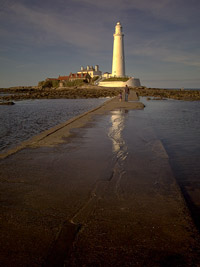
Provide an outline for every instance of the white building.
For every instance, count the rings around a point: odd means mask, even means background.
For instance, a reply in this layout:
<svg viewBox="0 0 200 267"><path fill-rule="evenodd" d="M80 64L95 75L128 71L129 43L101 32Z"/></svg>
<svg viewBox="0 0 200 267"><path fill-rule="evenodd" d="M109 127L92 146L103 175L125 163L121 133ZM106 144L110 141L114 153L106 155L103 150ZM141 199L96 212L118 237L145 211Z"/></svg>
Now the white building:
<svg viewBox="0 0 200 267"><path fill-rule="evenodd" d="M124 48L124 35L122 32L122 27L120 22L117 22L116 26L115 27L115 33L113 34L114 38L113 45L113 52L112 71L112 76L115 77L125 77L125 67Z"/></svg>
<svg viewBox="0 0 200 267"><path fill-rule="evenodd" d="M115 33L113 34L114 38L113 45L113 51L112 70L112 74L105 72L102 77L102 78L98 83L99 86L108 87L124 87L127 85L131 87L137 87L141 86L140 81L138 78L132 77L128 77L125 74L125 67L124 46L124 35L122 31L122 27L120 22L117 22L116 26L115 27ZM121 78L125 78L127 77L127 81L126 79L119 79ZM117 79L113 79L115 77ZM112 78L112 79L108 80L110 79L108 78Z"/></svg>
<svg viewBox="0 0 200 267"><path fill-rule="evenodd" d="M124 81L101 81L97 84L100 86L105 87L125 87L127 85L130 87L137 87L141 86L140 81L138 78L130 77L127 81L123 82Z"/></svg>
<svg viewBox="0 0 200 267"><path fill-rule="evenodd" d="M83 74L88 73L91 77L92 78L96 76L101 76L102 74L103 73L99 70L99 66L97 65L94 66L96 67L90 66L89 65L85 68L82 66L80 70L80 71L77 72L77 74Z"/></svg>

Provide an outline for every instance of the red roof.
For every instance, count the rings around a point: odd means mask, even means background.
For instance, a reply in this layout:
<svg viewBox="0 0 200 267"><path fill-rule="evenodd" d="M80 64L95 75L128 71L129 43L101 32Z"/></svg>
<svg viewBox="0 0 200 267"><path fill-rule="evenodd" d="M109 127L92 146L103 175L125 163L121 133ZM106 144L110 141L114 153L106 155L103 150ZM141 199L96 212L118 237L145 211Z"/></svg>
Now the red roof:
<svg viewBox="0 0 200 267"><path fill-rule="evenodd" d="M87 74L88 73L81 74L83 73L70 73L69 78L84 78Z"/></svg>
<svg viewBox="0 0 200 267"><path fill-rule="evenodd" d="M69 76L60 76L59 75L58 80L68 80L74 78L74 79L81 78L85 78L87 74L88 73L81 74L83 73L77 74L79 73L70 73Z"/></svg>
<svg viewBox="0 0 200 267"><path fill-rule="evenodd" d="M59 75L58 80L69 80L69 76L60 76Z"/></svg>

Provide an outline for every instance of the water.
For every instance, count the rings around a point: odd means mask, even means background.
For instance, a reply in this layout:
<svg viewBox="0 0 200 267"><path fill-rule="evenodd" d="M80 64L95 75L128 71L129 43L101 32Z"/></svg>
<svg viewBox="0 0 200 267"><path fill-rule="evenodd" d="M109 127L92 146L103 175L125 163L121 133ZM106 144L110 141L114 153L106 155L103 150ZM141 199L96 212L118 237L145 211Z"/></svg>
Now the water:
<svg viewBox="0 0 200 267"><path fill-rule="evenodd" d="M141 98L142 101L146 106L143 112L135 112L142 120L143 116L154 129L157 136L162 142L165 149L169 157L169 161L177 181L183 193L197 227L200 231L200 163L199 165L200 157L200 101L180 101L174 100L158 101L146 101L145 98Z"/></svg>
<svg viewBox="0 0 200 267"><path fill-rule="evenodd" d="M58 124L64 122L69 119L87 111L96 107L106 101L106 98L99 99L52 99L28 100L15 102L16 104L12 106L0 106L0 152L4 151L15 146L21 142L28 139L33 136Z"/></svg>
<svg viewBox="0 0 200 267"><path fill-rule="evenodd" d="M180 88L163 88L165 87L159 89L175 90L181 90L179 89L188 90L200 90L200 88L182 88L184 87Z"/></svg>
<svg viewBox="0 0 200 267"><path fill-rule="evenodd" d="M170 158L171 164L176 167L177 172L179 169L178 175L179 179L183 180L184 178L188 177L188 175L194 179L199 178L200 174L200 166L198 162L197 162L200 158L200 101L179 101L175 100L159 101L145 101L143 97L143 102L145 103L146 107L143 112L143 116L148 116L151 123L154 128L156 133L158 137L162 142Z"/></svg>

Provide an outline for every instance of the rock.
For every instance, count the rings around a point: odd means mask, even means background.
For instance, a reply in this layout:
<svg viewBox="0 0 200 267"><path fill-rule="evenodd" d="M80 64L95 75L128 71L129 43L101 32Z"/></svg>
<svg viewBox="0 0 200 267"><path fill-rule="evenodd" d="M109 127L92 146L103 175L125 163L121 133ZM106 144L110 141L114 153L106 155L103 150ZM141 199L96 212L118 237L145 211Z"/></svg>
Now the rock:
<svg viewBox="0 0 200 267"><path fill-rule="evenodd" d="M0 105L14 105L15 103L11 101L7 102L0 102Z"/></svg>

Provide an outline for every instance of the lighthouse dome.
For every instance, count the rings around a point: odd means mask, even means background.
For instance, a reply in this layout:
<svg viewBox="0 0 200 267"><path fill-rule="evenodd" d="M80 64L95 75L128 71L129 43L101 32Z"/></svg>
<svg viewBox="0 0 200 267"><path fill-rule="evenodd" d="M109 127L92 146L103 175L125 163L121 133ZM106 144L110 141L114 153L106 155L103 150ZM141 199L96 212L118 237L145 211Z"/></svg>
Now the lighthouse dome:
<svg viewBox="0 0 200 267"><path fill-rule="evenodd" d="M118 21L115 27L115 34L121 35L122 33L122 26L120 21Z"/></svg>

